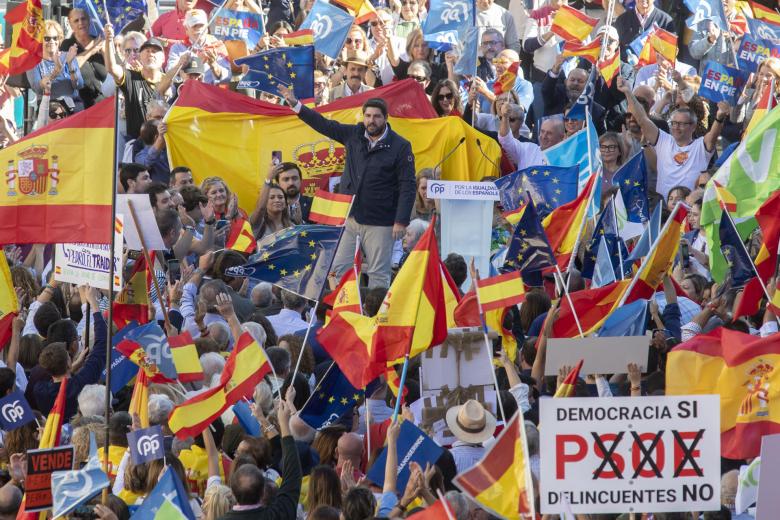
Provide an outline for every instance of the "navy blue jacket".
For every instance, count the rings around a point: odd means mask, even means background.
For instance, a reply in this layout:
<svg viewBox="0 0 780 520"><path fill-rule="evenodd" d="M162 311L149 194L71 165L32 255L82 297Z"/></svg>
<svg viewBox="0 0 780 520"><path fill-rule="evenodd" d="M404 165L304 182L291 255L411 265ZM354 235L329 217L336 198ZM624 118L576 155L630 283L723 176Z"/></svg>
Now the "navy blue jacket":
<svg viewBox="0 0 780 520"><path fill-rule="evenodd" d="M77 411L77 398L83 387L89 384L96 384L99 380L105 367L107 338L107 331L106 324L100 312L94 312L92 318L94 326L95 341L91 351L88 355L82 368L68 378L66 393L66 403L64 420L69 421ZM33 391L38 410L44 415L48 415L52 408L60 389L60 383L48 379L39 381L34 386Z"/></svg>
<svg viewBox="0 0 780 520"><path fill-rule="evenodd" d="M315 111L302 105L299 117L316 131L344 145L346 150L346 163L340 182L339 193L355 195L351 215L359 224L377 226L391 226L395 223L408 225L415 197L416 185L416 173L411 144L392 130L388 125L388 134L371 149L365 134L365 126L361 123L352 126L327 119Z"/></svg>

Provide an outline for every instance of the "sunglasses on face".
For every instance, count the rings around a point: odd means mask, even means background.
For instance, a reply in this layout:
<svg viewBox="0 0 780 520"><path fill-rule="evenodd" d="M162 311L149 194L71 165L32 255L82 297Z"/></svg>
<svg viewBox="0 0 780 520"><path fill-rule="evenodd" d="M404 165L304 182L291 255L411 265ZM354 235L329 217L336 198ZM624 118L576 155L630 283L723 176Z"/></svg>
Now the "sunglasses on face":
<svg viewBox="0 0 780 520"><path fill-rule="evenodd" d="M359 38L354 39L349 37L345 39L346 44L356 44L354 45L362 44L362 42L363 40Z"/></svg>
<svg viewBox="0 0 780 520"><path fill-rule="evenodd" d="M44 41L47 42L54 42L58 41L59 37L57 36L44 36Z"/></svg>
<svg viewBox="0 0 780 520"><path fill-rule="evenodd" d="M49 119L52 120L60 119L65 118L67 114L64 111L60 110L56 110L49 113Z"/></svg>
<svg viewBox="0 0 780 520"><path fill-rule="evenodd" d="M420 83L422 83L426 81L428 79L424 76L418 75L410 75L411 78Z"/></svg>
<svg viewBox="0 0 780 520"><path fill-rule="evenodd" d="M140 53L140 49L138 48L125 48L124 51L125 54L138 54Z"/></svg>
<svg viewBox="0 0 780 520"><path fill-rule="evenodd" d="M453 98L453 94L451 93L446 93L442 94L439 94L438 96L438 100L452 100Z"/></svg>

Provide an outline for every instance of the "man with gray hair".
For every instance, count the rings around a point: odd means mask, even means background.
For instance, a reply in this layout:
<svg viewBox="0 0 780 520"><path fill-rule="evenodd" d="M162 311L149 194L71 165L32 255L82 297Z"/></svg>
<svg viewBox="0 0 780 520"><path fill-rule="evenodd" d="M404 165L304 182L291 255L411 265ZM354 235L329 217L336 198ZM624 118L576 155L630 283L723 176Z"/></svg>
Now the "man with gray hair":
<svg viewBox="0 0 780 520"><path fill-rule="evenodd" d="M506 103L501 106L498 140L508 157L516 166L518 170L524 169L531 166L547 164L546 158L542 151L555 145L562 141L565 135L565 130L562 118L554 116L546 119L541 123L539 133L539 144L528 142L522 142L515 138L510 130L510 115L511 109L510 104Z"/></svg>
<svg viewBox="0 0 780 520"><path fill-rule="evenodd" d="M251 300L257 309L267 316L274 313L272 312L268 312L274 303L274 297L272 289L272 284L268 282L260 282L252 288L250 295Z"/></svg>
<svg viewBox="0 0 780 520"><path fill-rule="evenodd" d="M200 356L200 361L204 374L204 385L209 386L215 375L219 375L224 368L226 362L224 357L215 352L209 352Z"/></svg>
<svg viewBox="0 0 780 520"><path fill-rule="evenodd" d="M278 337L287 334L292 334L308 327L308 323L301 318L302 313L306 307L306 301L304 298L286 290L282 290L281 296L283 308L278 314L267 317Z"/></svg>
<svg viewBox="0 0 780 520"><path fill-rule="evenodd" d="M148 414L150 426L161 425L166 429L168 418L174 407L173 401L167 396L163 394L150 394L148 401Z"/></svg>
<svg viewBox="0 0 780 520"><path fill-rule="evenodd" d="M98 384L91 384L83 387L77 398L78 404L78 409L82 416L87 417L94 416L105 417L105 386Z"/></svg>
<svg viewBox="0 0 780 520"><path fill-rule="evenodd" d="M209 332L208 326L216 322L224 324L229 329L227 321L218 313L216 306L216 298L218 294L228 293L226 284L221 280L212 280L204 281L199 291L198 287L202 274L197 272L182 289L182 297L180 311L184 319L184 330L189 331L194 339L203 336L208 336ZM199 302L206 307L206 312L201 322L196 322L196 310ZM228 345L232 345L233 341L232 336Z"/></svg>

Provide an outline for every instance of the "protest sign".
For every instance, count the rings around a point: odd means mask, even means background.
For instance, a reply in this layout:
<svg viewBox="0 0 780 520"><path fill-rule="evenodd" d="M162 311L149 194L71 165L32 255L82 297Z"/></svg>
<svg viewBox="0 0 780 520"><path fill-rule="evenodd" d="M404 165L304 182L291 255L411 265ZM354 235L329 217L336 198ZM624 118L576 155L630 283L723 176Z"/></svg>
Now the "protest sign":
<svg viewBox="0 0 780 520"><path fill-rule="evenodd" d="M109 272L111 259L109 254L110 244L65 243L55 245L54 264L54 280L81 285L88 284L92 287L105 290L109 290ZM114 291L120 291L122 287L122 280L123 268L122 264L123 234L123 219L122 215L117 215L115 223L115 243L113 259L114 265Z"/></svg>
<svg viewBox="0 0 780 520"><path fill-rule="evenodd" d="M550 338L548 342L545 369L545 376L557 376L560 366L575 366L580 360L584 360L580 375L626 373L628 363L636 363L643 372L646 368L651 335L640 336L565 338Z"/></svg>
<svg viewBox="0 0 780 520"><path fill-rule="evenodd" d="M148 195L142 194L118 194L116 204L117 215L122 215L124 226L124 238L129 249L140 251L143 247L137 226L141 229L145 242L146 248L150 251L164 251L168 249L163 242ZM135 216L135 221L131 212L129 203L131 200Z"/></svg>
<svg viewBox="0 0 780 520"><path fill-rule="evenodd" d="M741 70L746 70L750 72L756 72L760 64L768 58L773 57L777 58L780 57L780 45L773 44L772 41L755 38L749 34L744 34L737 55L737 61Z"/></svg>
<svg viewBox="0 0 780 520"><path fill-rule="evenodd" d="M74 449L72 445L48 449L27 451L27 477L25 481L25 512L32 512L41 511L51 508L53 504L51 489L51 474L56 471L68 471L73 469L74 455Z"/></svg>
<svg viewBox="0 0 780 520"><path fill-rule="evenodd" d="M756 505L756 520L771 520L777 518L778 511L780 511L780 494L777 493L777 483L780 478L780 465L777 464L780 459L780 434L764 435L761 440L761 451L760 459L766 463L761 466L760 473L760 478L758 482L758 495Z"/></svg>
<svg viewBox="0 0 780 520"><path fill-rule="evenodd" d="M426 468L426 463L434 464L442 454L444 450L422 431L409 421L404 421L401 425L397 445L397 476L396 489L405 489L410 475L410 462L417 462L422 468ZM373 464L366 475L367 479L381 487L383 486L387 454L386 446Z"/></svg>
<svg viewBox="0 0 780 520"><path fill-rule="evenodd" d="M249 12L238 11L227 9L221 9L214 18L213 27L213 35L222 41L239 40L245 42L248 49L252 49L258 45L260 39L264 33L264 23L261 15Z"/></svg>
<svg viewBox="0 0 780 520"><path fill-rule="evenodd" d="M702 74L702 82L699 91L699 95L716 103L720 101L726 101L732 105L736 104L737 99L741 93L749 75L749 71L740 70L716 63L717 62L707 61Z"/></svg>
<svg viewBox="0 0 780 520"><path fill-rule="evenodd" d="M543 514L562 514L570 507L574 514L598 513L707 511L720 509L720 404L718 395L698 395L694 396L587 398L549 398L540 401L540 424L544 425L545 434L541 436L541 506Z"/></svg>

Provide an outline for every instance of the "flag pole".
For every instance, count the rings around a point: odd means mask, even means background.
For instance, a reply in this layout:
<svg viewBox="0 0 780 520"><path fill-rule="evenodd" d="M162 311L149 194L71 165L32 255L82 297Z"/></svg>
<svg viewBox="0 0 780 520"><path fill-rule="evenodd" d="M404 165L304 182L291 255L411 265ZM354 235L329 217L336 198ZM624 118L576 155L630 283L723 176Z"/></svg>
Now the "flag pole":
<svg viewBox="0 0 780 520"><path fill-rule="evenodd" d="M751 267L757 278L767 299L767 301L771 301L772 299L765 284L757 270L757 269L744 243L740 236L739 242L743 250L750 261ZM728 210L721 208L729 220L733 228L737 231L736 225ZM778 317L778 321L780 321L780 317Z"/></svg>
<svg viewBox="0 0 780 520"><path fill-rule="evenodd" d="M398 396L397 395L391 422L391 423L395 423L399 414L401 406L403 394L403 390L405 383L408 371L409 359L409 354L408 349L404 357L404 362L400 379L399 383ZM367 402L366 404L366 410L368 410Z"/></svg>
<svg viewBox="0 0 780 520"><path fill-rule="evenodd" d="M107 324L108 336L108 346L106 350L105 369L106 373L105 382L105 414L106 420L103 465L103 470L107 475L109 464L109 427L111 411L111 374L112 370L111 361L113 349L112 330L113 320L114 286L114 278L115 272L114 255L116 236L115 228L116 224L117 176L118 148L117 143L119 118L119 95L115 92L114 99L114 121L113 144L113 155L111 177L111 203L109 267L108 277L109 281L108 287L109 299ZM101 501L103 505L108 505L108 487L102 491ZM117 266L120 270L124 266ZM90 310L88 305L86 311Z"/></svg>
<svg viewBox="0 0 780 520"><path fill-rule="evenodd" d="M555 266L558 277L559 282L563 290L565 296L572 310L572 314L573 316L581 338L584 337L583 331L576 311L570 296L568 289L568 280L564 283L562 274L558 265L556 264Z"/></svg>
<svg viewBox="0 0 780 520"><path fill-rule="evenodd" d="M585 132L588 151L588 162L590 166L592 176L597 172L592 170L594 165L591 162L591 158L593 157L593 153L589 130L591 125L591 116L588 107L585 107L586 123ZM594 212L592 217L595 227L597 211L595 205L594 197L591 195L588 205L589 211ZM593 192L594 194L596 187L594 181Z"/></svg>
<svg viewBox="0 0 780 520"><path fill-rule="evenodd" d="M587 213L583 218L580 224L580 228L577 235L567 269L569 273L574 266L574 262L579 248L587 219ZM595 185L596 179L593 180L594 185L589 189L591 189L586 207L587 209L591 206L595 191ZM567 292L568 292L569 277L567 278L565 287Z"/></svg>
<svg viewBox="0 0 780 520"><path fill-rule="evenodd" d="M500 396L500 392L496 374L492 361L493 357L492 346L489 339L485 316L479 296L479 290L477 286L479 279L479 271L475 269L474 272L476 278L474 282L475 291L479 314L481 319L484 344L487 354L487 358L496 391L496 397L497 405L501 415L504 426L508 423Z"/></svg>
<svg viewBox="0 0 780 520"><path fill-rule="evenodd" d="M619 260L621 281L625 279L623 263L623 259L622 250L620 246L620 242L618 241L617 247ZM613 193L612 197L612 201L613 217L614 218L616 227L617 227L617 214L615 202L615 196ZM618 238L620 238L620 235L618 231ZM611 266L611 260L610 263Z"/></svg>
<svg viewBox="0 0 780 520"><path fill-rule="evenodd" d="M436 492L438 497L441 502L447 516L448 520L456 520L451 511L450 506L446 498L442 494L440 489L437 488Z"/></svg>

